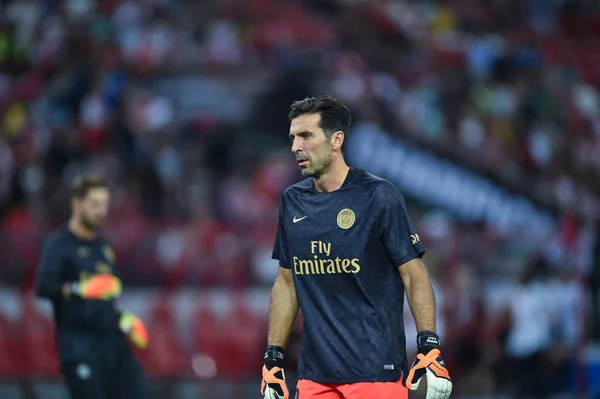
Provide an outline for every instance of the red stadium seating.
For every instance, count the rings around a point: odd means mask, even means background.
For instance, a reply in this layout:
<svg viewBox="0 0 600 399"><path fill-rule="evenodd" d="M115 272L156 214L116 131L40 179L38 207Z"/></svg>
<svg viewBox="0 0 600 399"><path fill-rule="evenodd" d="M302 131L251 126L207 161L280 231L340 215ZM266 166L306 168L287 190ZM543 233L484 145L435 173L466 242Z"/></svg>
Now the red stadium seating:
<svg viewBox="0 0 600 399"><path fill-rule="evenodd" d="M219 350L218 343L220 332L218 329L218 321L216 317L211 311L210 309L201 306L196 309L195 316L193 319L194 349L194 354L200 356L205 356L211 359L216 363L216 359L219 355ZM213 377L212 370L207 370L206 373L200 376L204 378Z"/></svg>
<svg viewBox="0 0 600 399"><path fill-rule="evenodd" d="M196 310L196 314L194 318L194 329L196 348L197 352L209 354L214 347L215 340L219 333L216 331L217 325L217 320L215 316L211 311L211 310L204 307L200 307Z"/></svg>
<svg viewBox="0 0 600 399"><path fill-rule="evenodd" d="M218 375L222 377L235 378L242 378L251 370L258 370L262 363L262 353L266 336L266 325L248 311L241 299L235 302L235 307L232 313L225 318L217 318L208 308L198 308L196 315L194 325L195 340L197 352L211 357L216 363Z"/></svg>
<svg viewBox="0 0 600 399"><path fill-rule="evenodd" d="M21 374L25 371L27 366L24 361L24 356L20 353L21 345L15 330L15 326L6 318L0 315L0 378L9 377Z"/></svg>
<svg viewBox="0 0 600 399"><path fill-rule="evenodd" d="M151 374L163 377L174 377L189 373L190 369L189 362L187 361L175 331L174 323L169 306L166 300L161 300L158 305L153 311L148 327L150 336L150 343L148 349L143 351L137 349L136 352L144 366Z"/></svg>
<svg viewBox="0 0 600 399"><path fill-rule="evenodd" d="M239 376L250 370L257 370L261 367L262 363L264 348L266 341L266 329L261 328L260 320L255 317L248 309L240 297L235 303L235 308L233 314L224 322L223 329L228 332L227 340L234 343L230 350L237 356L224 359L224 372L233 374L233 376ZM239 359L235 362L230 361L232 358Z"/></svg>
<svg viewBox="0 0 600 399"><path fill-rule="evenodd" d="M35 225L34 221L27 209L15 208L0 220L0 230L10 232L3 240L2 250L6 252L9 261L19 265L19 271L23 278L23 286L30 284L40 255L40 246L38 241L39 235L39 227Z"/></svg>
<svg viewBox="0 0 600 399"><path fill-rule="evenodd" d="M22 317L19 328L22 339L22 352L26 362L28 370L33 374L55 376L59 374L59 365L54 334L55 329L52 321L42 315L35 309L33 300L29 298L25 300L25 310Z"/></svg>

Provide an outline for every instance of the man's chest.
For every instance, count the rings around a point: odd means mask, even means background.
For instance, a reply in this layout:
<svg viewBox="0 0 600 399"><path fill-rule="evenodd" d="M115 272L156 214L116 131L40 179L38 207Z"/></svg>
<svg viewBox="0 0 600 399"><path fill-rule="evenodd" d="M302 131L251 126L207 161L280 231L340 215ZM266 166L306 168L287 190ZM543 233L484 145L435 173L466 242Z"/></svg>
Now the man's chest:
<svg viewBox="0 0 600 399"><path fill-rule="evenodd" d="M375 217L372 207L369 202L357 196L345 196L347 197L335 198L299 199L288 202L285 214L285 228L290 254L300 259L311 259L319 262L323 259L347 259L351 260L362 253L367 241L372 238L375 225Z"/></svg>
<svg viewBox="0 0 600 399"><path fill-rule="evenodd" d="M78 276L97 274L113 274L115 266L116 258L112 249L109 245L105 244L100 245L96 244L91 245L78 245L70 247L66 254L69 274L74 274Z"/></svg>

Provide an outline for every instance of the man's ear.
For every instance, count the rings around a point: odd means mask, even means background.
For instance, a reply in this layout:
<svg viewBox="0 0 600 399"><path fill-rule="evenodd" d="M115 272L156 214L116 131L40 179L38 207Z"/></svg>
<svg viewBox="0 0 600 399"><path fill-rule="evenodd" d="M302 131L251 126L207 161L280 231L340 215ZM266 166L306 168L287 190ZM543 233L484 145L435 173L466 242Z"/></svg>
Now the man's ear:
<svg viewBox="0 0 600 399"><path fill-rule="evenodd" d="M337 150L341 149L345 139L345 135L342 131L338 131L334 133L333 132L331 139L331 141L332 149Z"/></svg>

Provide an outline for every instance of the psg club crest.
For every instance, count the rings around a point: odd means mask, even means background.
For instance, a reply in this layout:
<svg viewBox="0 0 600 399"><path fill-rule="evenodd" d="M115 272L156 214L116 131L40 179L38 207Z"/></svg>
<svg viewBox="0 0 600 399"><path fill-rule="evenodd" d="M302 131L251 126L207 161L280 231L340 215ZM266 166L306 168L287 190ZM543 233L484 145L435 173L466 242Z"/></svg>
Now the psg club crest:
<svg viewBox="0 0 600 399"><path fill-rule="evenodd" d="M112 249L108 246L104 246L103 249L103 253L105 257L106 260L111 263L114 263L116 259L116 257Z"/></svg>
<svg viewBox="0 0 600 399"><path fill-rule="evenodd" d="M85 258L89 256L90 255L90 251L89 248L85 247L82 246L77 249L77 253L80 258Z"/></svg>
<svg viewBox="0 0 600 399"><path fill-rule="evenodd" d="M354 213L351 209L347 208L341 210L338 215L337 218L337 223L340 228L344 229L348 229L353 226L354 223L356 218Z"/></svg>

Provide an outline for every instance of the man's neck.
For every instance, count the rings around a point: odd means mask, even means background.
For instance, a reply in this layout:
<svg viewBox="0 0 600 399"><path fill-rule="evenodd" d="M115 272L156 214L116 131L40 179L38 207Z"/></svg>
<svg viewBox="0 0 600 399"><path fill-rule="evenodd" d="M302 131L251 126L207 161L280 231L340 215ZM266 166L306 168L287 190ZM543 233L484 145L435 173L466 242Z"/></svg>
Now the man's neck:
<svg viewBox="0 0 600 399"><path fill-rule="evenodd" d="M86 240L92 240L96 237L95 231L85 228L76 218L70 218L68 225L69 230L77 237Z"/></svg>
<svg viewBox="0 0 600 399"><path fill-rule="evenodd" d="M333 165L327 173L314 180L315 187L318 191L327 193L338 190L343 184L349 172L349 168L343 160L339 165L335 166Z"/></svg>

